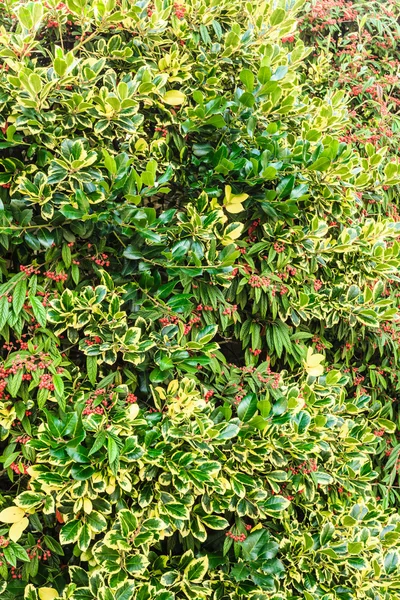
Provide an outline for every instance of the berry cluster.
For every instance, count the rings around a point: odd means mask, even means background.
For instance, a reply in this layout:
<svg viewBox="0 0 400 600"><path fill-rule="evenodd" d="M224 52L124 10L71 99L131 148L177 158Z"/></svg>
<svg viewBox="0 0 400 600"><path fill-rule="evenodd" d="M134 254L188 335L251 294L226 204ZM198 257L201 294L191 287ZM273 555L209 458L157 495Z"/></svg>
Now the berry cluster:
<svg viewBox="0 0 400 600"><path fill-rule="evenodd" d="M174 4L174 8L175 16L180 20L184 18L186 13L186 7L176 2Z"/></svg>
<svg viewBox="0 0 400 600"><path fill-rule="evenodd" d="M28 372L23 373L22 379L25 381L30 381L32 377L31 373L38 370L47 369L52 363L52 361L47 353L40 352L38 356L31 355L25 356L17 355L9 368L5 368L3 364L0 367L0 398L9 399L9 396L4 394L9 375L15 375L18 371L23 370ZM40 379L39 388L54 389L54 386L52 380L52 375L47 374L43 374ZM58 369L58 372L62 372L62 369ZM7 344L7 349L10 347Z"/></svg>
<svg viewBox="0 0 400 600"><path fill-rule="evenodd" d="M280 385L281 375L280 373L276 373L272 372L271 368L267 366L266 372L268 377L264 377L261 373L256 373L256 376L258 380L262 383L270 385L274 389L278 389L279 385ZM254 366L253 368L252 366L253 371L255 370Z"/></svg>
<svg viewBox="0 0 400 600"><path fill-rule="evenodd" d="M237 312L237 305L233 305L231 306L227 306L224 310L222 314L231 316L236 310Z"/></svg>
<svg viewBox="0 0 400 600"><path fill-rule="evenodd" d="M375 436L380 437L384 436L385 432L384 428L379 430L375 430L374 433Z"/></svg>
<svg viewBox="0 0 400 600"><path fill-rule="evenodd" d="M28 277L29 276L33 274L39 275L40 273L40 269L39 269L33 265L20 265L20 271L25 273Z"/></svg>
<svg viewBox="0 0 400 600"><path fill-rule="evenodd" d="M246 538L247 537L245 533L243 533L236 535L231 532L232 531L227 531L225 535L230 538L235 542L243 542Z"/></svg>
<svg viewBox="0 0 400 600"><path fill-rule="evenodd" d="M168 132L167 128L163 127L156 126L155 129L156 132L160 132L162 136L163 137L165 138L167 136Z"/></svg>
<svg viewBox="0 0 400 600"><path fill-rule="evenodd" d="M14 579L22 579L22 575L21 573L17 573L16 567L12 566L11 567L11 572L10 570L11 578Z"/></svg>
<svg viewBox="0 0 400 600"><path fill-rule="evenodd" d="M257 220L253 221L251 225L249 226L248 231L249 238L248 239L249 242L254 242L257 240L257 236L254 233L260 223L260 219L255 219Z"/></svg>
<svg viewBox="0 0 400 600"><path fill-rule="evenodd" d="M323 284L321 280L317 279L314 282L313 286L315 291L318 292L321 288Z"/></svg>
<svg viewBox="0 0 400 600"><path fill-rule="evenodd" d="M179 322L179 318L175 315L171 315L168 317L164 317L159 319L159 321L163 327L165 327L169 325L177 324Z"/></svg>
<svg viewBox="0 0 400 600"><path fill-rule="evenodd" d="M93 396L89 397L86 401L84 410L82 411L82 415L88 415L93 414L104 415L105 409L109 407L109 401L106 399L104 399L99 402L99 396L103 396L106 392L105 388L101 388L94 391ZM109 400L112 400L112 392L109 396Z"/></svg>
<svg viewBox="0 0 400 600"><path fill-rule="evenodd" d="M248 284L253 288L269 287L271 282L270 278L263 276L253 275L248 279Z"/></svg>
<svg viewBox="0 0 400 600"><path fill-rule="evenodd" d="M100 344L102 343L102 339L98 336L96 336L92 339L94 340L90 340L86 339L85 342L86 345L91 346L95 344Z"/></svg>
<svg viewBox="0 0 400 600"><path fill-rule="evenodd" d="M53 378L51 374L43 374L41 377L39 384L39 389L46 389L52 391L56 390L53 382Z"/></svg>
<svg viewBox="0 0 400 600"><path fill-rule="evenodd" d="M296 475L301 473L304 474L311 474L309 473L318 471L318 467L317 463L315 459L310 459L309 462L305 461L299 464L297 467L291 466L289 468L293 475Z"/></svg>
<svg viewBox="0 0 400 600"><path fill-rule="evenodd" d="M18 475L22 475L20 474L27 475L28 473L28 466L21 462L17 464L13 462L10 466L10 469Z"/></svg>
<svg viewBox="0 0 400 600"><path fill-rule="evenodd" d="M191 330L193 326L198 326L198 325L201 321L200 317L198 315L194 315L189 321L188 323L184 325L184 335L187 335Z"/></svg>
<svg viewBox="0 0 400 600"><path fill-rule="evenodd" d="M261 354L262 350L260 349L255 349L249 348L249 352L255 356L259 356Z"/></svg>
<svg viewBox="0 0 400 600"><path fill-rule="evenodd" d="M101 253L100 255L95 256L91 256L90 258L96 265L101 266L109 267L110 265L110 261L108 260L109 256L105 253ZM88 244L88 248L90 248L91 244Z"/></svg>
<svg viewBox="0 0 400 600"><path fill-rule="evenodd" d="M36 546L33 547L27 550L28 557L29 557L32 561L36 556L38 560L42 560L47 561L51 556L51 552L52 551L43 549L41 545L41 540L40 538L37 542Z"/></svg>
<svg viewBox="0 0 400 600"><path fill-rule="evenodd" d="M312 339L312 342L316 344L316 350L319 352L323 351L326 347L325 345L319 336L315 335L314 335Z"/></svg>
<svg viewBox="0 0 400 600"><path fill-rule="evenodd" d="M64 282L68 279L68 275L64 273L58 273L49 270L44 273L45 277L56 282Z"/></svg>
<svg viewBox="0 0 400 600"><path fill-rule="evenodd" d="M284 243L274 242L273 246L275 251L278 253L280 253L284 252L285 248L285 247Z"/></svg>
<svg viewBox="0 0 400 600"><path fill-rule="evenodd" d="M210 311L210 312L214 310L213 307L209 305L204 305L200 304L196 307L196 311L200 312L205 311Z"/></svg>
<svg viewBox="0 0 400 600"><path fill-rule="evenodd" d="M215 393L214 390L209 390L205 393L204 398L205 402L207 402L208 403L210 399L214 394Z"/></svg>

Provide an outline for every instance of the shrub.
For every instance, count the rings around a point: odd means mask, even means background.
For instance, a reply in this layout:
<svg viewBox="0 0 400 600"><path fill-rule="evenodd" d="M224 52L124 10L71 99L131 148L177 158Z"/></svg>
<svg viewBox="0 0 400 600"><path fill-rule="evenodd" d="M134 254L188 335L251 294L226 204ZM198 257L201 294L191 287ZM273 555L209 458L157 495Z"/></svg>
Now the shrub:
<svg viewBox="0 0 400 600"><path fill-rule="evenodd" d="M343 3L334 1L317 0L310 5L305 5L302 16L299 21L302 39L315 45L318 50L312 55L308 73L311 77L304 82L320 96L333 86L346 90L350 102L349 121L345 135L338 137L342 141L355 143L364 156L373 151L371 145L378 149L388 146L390 162L396 162L399 144L399 98L398 53L400 32L398 7L395 2L387 5L376 2ZM374 460L374 466L378 472L377 494L382 496L385 505L392 504L397 507L399 500L397 481L398 437L398 407L396 398L398 387L398 363L397 354L398 322L385 324L382 330L374 332L372 343L360 353L360 346L350 339L346 348L346 367L353 376L355 388L367 390L373 401L378 400L384 404L383 410L393 423L391 433L380 431L381 441ZM359 196L364 216L376 219L381 215L390 216L395 222L399 219L397 206L398 186L384 186L383 194L372 187L363 189ZM382 295L398 304L399 294L397 276L386 281ZM289 39L285 43L293 44L294 36ZM338 73L333 78L332 71Z"/></svg>
<svg viewBox="0 0 400 600"><path fill-rule="evenodd" d="M331 85L345 88L350 98L350 128L342 139L363 145L368 142L378 147L384 145L389 146L393 154L398 152L399 116L399 64L398 55L400 34L399 15L399 5L394 1L388 2L387 6L375 1L369 2L345 3L340 0L316 0L305 8L300 27L302 37L315 45L316 64L311 65L312 83L318 89ZM326 68L328 59L330 69ZM333 79L332 70L336 71Z"/></svg>
<svg viewBox="0 0 400 600"><path fill-rule="evenodd" d="M400 523L388 500L397 475L395 454L383 502L377 495L379 473L375 468L383 437L396 431L391 402L363 385L364 377L380 385L391 368L383 342L396 351L397 340L390 338L398 307L395 294L387 294L389 282L398 280L400 227L391 215L366 213L360 195L373 189L378 202L385 202L384 188L400 183L400 169L384 149L368 144L360 151L340 139L350 123L343 91L314 90L304 75L310 50L298 39L293 46L282 40L295 34L301 2L260 4L199 1L185 3L70 0L66 3L5 2L1 14L1 228L0 332L3 337L0 405L1 473L0 590L5 600L64 600L229 599L389 599L398 597Z"/></svg>

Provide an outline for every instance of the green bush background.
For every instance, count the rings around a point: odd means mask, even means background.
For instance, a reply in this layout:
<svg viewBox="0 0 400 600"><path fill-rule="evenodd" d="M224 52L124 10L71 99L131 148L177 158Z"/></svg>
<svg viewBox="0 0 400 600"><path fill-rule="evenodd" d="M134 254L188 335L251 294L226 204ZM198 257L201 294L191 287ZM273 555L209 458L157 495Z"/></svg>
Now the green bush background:
<svg viewBox="0 0 400 600"><path fill-rule="evenodd" d="M215 599L400 599L398 488L398 377L400 228L396 201L400 182L398 94L399 3L322 1L310 3L193 0L186 3L84 0L22 2L4 1L0 7L0 271L0 359L0 592L4 600L134 600Z"/></svg>

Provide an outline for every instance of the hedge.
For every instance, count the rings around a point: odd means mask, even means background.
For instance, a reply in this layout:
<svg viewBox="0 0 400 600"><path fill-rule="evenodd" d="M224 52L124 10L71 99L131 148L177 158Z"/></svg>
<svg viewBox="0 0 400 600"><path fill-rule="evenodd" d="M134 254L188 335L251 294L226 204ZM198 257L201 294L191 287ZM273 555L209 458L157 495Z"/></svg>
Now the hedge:
<svg viewBox="0 0 400 600"><path fill-rule="evenodd" d="M398 116L384 117L382 105L396 107L395 85L360 81L367 71L354 69L353 34L359 32L355 52L383 51L367 34L376 27L373 2L347 6L342 2L191 0L187 2L109 0L27 1L4 0L0 7L0 247L0 360L0 593L3 600L203 600L315 600L389 600L400 598L397 410L400 226L395 206L400 180ZM385 16L393 32L379 64L394 56L398 43L397 4ZM336 69L351 90L350 72L362 89L349 100ZM368 125L384 131L376 140Z"/></svg>

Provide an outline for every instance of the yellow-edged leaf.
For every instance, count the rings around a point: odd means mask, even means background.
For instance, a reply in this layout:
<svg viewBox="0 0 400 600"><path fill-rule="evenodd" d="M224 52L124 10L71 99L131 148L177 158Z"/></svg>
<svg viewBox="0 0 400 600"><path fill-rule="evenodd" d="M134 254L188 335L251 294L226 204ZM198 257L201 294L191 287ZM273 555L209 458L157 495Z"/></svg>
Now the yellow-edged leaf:
<svg viewBox="0 0 400 600"><path fill-rule="evenodd" d="M39 472L35 467L36 466L29 466L27 470L28 473L32 479L36 479L40 474L40 470Z"/></svg>
<svg viewBox="0 0 400 600"><path fill-rule="evenodd" d="M230 185L225 186L225 191L224 206L227 211L234 214L241 212L244 210L242 203L249 197L248 194L243 193L238 195L232 195L232 190Z"/></svg>
<svg viewBox="0 0 400 600"><path fill-rule="evenodd" d="M4 523L11 524L17 523L23 519L25 515L25 511L17 506L12 506L5 509L0 512L0 522Z"/></svg>
<svg viewBox="0 0 400 600"><path fill-rule="evenodd" d="M137 416L139 413L140 409L137 403L129 405L128 414L130 420L134 420Z"/></svg>
<svg viewBox="0 0 400 600"><path fill-rule="evenodd" d="M231 223L233 224L229 225L227 229L225 230L223 239L221 241L223 245L227 245L232 243L241 236L242 232L244 228L244 225L240 223Z"/></svg>
<svg viewBox="0 0 400 600"><path fill-rule="evenodd" d="M59 597L59 595L57 591L53 588L47 587L43 587L38 590L39 599L42 600L54 600Z"/></svg>
<svg viewBox="0 0 400 600"><path fill-rule="evenodd" d="M305 369L308 374L315 377L322 375L324 371L324 367L320 364L325 358L325 356L321 354L313 354L312 348L308 348L307 357L305 361Z"/></svg>
<svg viewBox="0 0 400 600"><path fill-rule="evenodd" d="M324 367L321 365L317 365L319 366L311 367L307 367L306 365L306 370L309 376L317 377L323 374L324 372Z"/></svg>
<svg viewBox="0 0 400 600"><path fill-rule="evenodd" d="M164 388L158 386L154 388L157 392L159 396L162 400L166 399L166 394Z"/></svg>
<svg viewBox="0 0 400 600"><path fill-rule="evenodd" d="M17 542L20 538L25 529L28 527L29 523L29 518L25 517L20 520L19 521L12 524L9 531L9 535L10 539L14 542Z"/></svg>
<svg viewBox="0 0 400 600"><path fill-rule="evenodd" d="M325 357L323 355L319 354L314 354L316 355L312 355L307 361L307 365L311 367L313 367L317 366L323 361Z"/></svg>
<svg viewBox="0 0 400 600"><path fill-rule="evenodd" d="M234 240L240 237L241 234L244 228L244 225L239 223L238 223L236 227L230 231L228 231L230 232L226 235L230 238Z"/></svg>
<svg viewBox="0 0 400 600"><path fill-rule="evenodd" d="M243 205L239 202L240 203L232 203L228 205L225 206L226 210L230 213L235 214L242 212L244 209Z"/></svg>
<svg viewBox="0 0 400 600"><path fill-rule="evenodd" d="M178 90L171 90L166 92L162 99L164 103L175 106L183 104L186 98L186 95L182 92Z"/></svg>
<svg viewBox="0 0 400 600"><path fill-rule="evenodd" d="M93 505L90 499L88 498L84 498L83 503L83 509L86 514L90 514L92 512L93 506Z"/></svg>
<svg viewBox="0 0 400 600"><path fill-rule="evenodd" d="M233 203L241 203L245 201L249 196L249 195L245 193L241 193L243 194L235 195L231 196L231 198L230 202Z"/></svg>

